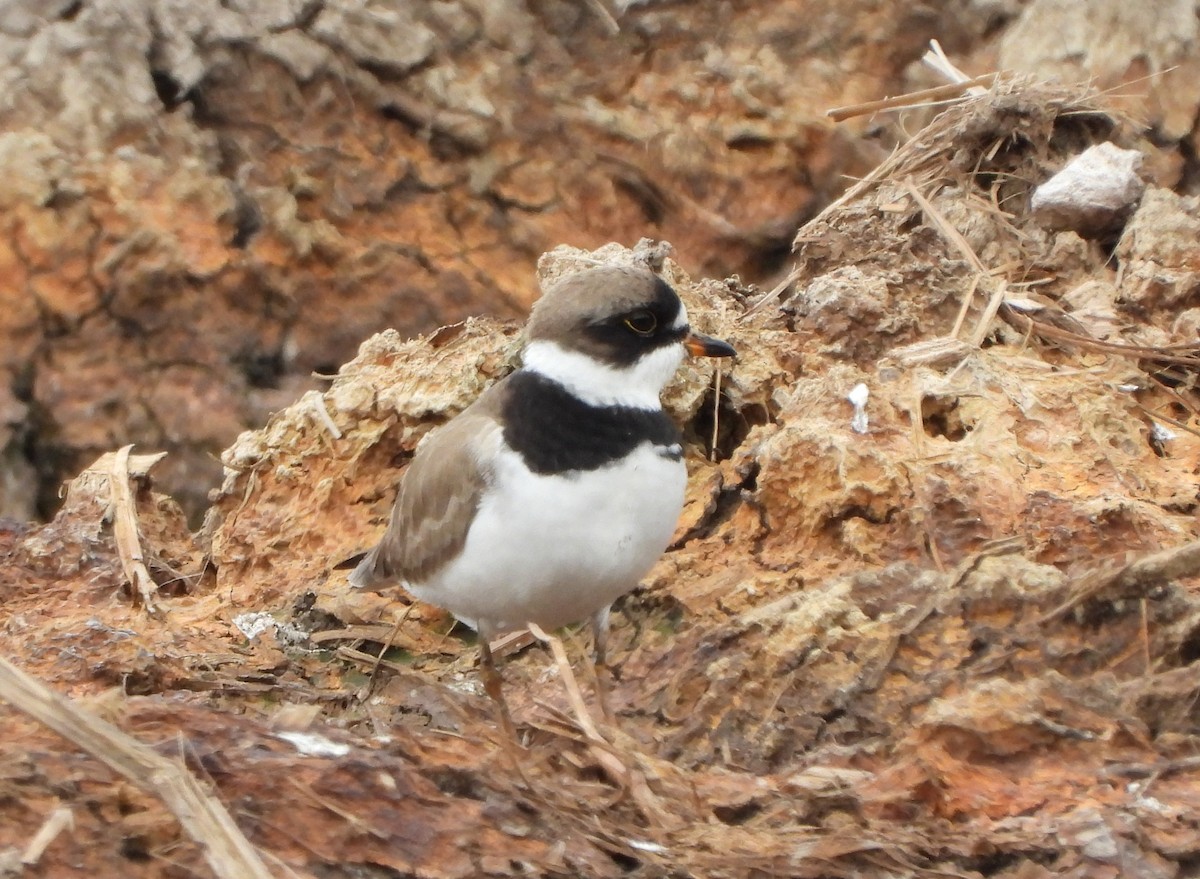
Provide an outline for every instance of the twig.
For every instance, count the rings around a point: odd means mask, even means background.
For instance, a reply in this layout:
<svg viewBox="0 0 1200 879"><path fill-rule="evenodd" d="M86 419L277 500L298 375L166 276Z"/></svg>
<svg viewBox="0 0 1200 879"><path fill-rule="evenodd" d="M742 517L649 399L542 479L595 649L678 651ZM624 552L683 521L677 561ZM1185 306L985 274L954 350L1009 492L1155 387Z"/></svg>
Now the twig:
<svg viewBox="0 0 1200 879"><path fill-rule="evenodd" d="M720 398L722 378L722 370L720 364L718 363L714 372L714 393L713 416L713 424L710 447L709 458L710 462L715 462L717 453L717 448L719 424Z"/></svg>
<svg viewBox="0 0 1200 879"><path fill-rule="evenodd" d="M213 872L222 879L273 879L258 852L242 833L221 802L203 788L180 762L163 757L107 722L87 712L67 698L56 693L0 656L0 698L56 732L147 792L160 798L170 810L183 829L200 848Z"/></svg>
<svg viewBox="0 0 1200 879"><path fill-rule="evenodd" d="M1142 598L1154 588L1173 580L1182 579L1200 574L1200 539L1186 544L1168 549L1134 560L1114 572L1092 578L1068 600L1039 619L1037 623L1042 624L1058 618L1086 601L1107 597L1113 600L1135 597Z"/></svg>
<svg viewBox="0 0 1200 879"><path fill-rule="evenodd" d="M1200 368L1200 346L1193 344L1156 347L1102 341L1094 338L1058 328L1030 317L1002 303L1000 314L1020 331L1031 331L1042 337L1077 345L1084 348L1162 363L1168 363ZM1172 351L1186 351L1190 354L1173 354Z"/></svg>
<svg viewBox="0 0 1200 879"><path fill-rule="evenodd" d="M361 834L369 834L378 839L386 841L391 838L391 834L352 812L348 809L342 808L327 798L317 794L310 785L304 784L294 777L287 780L293 788L301 794L310 799L321 807L342 819L354 831Z"/></svg>
<svg viewBox="0 0 1200 879"><path fill-rule="evenodd" d="M893 97L830 109L825 114L835 121L841 121L858 116L905 108L924 103L956 98L978 86L991 87L999 74L992 72L961 82L948 84Z"/></svg>
<svg viewBox="0 0 1200 879"><path fill-rule="evenodd" d="M1134 777L1165 774L1200 769L1200 755L1161 762L1156 764L1142 763L1125 763L1111 764L1102 769L1099 773L1101 777L1124 776L1130 776Z"/></svg>
<svg viewBox="0 0 1200 879"><path fill-rule="evenodd" d="M938 229L941 233L962 255L975 272L970 290L964 299L950 336L957 338L964 322L970 303L981 280L993 276L962 234L949 222L919 190L910 178L904 181L904 187L926 216ZM1002 281L993 291L969 341L972 347L979 348L986 337L991 323L1004 300L1006 286Z"/></svg>
<svg viewBox="0 0 1200 879"><path fill-rule="evenodd" d="M373 641L382 643L394 627L380 623L381 624L370 624L354 625L340 629L321 630L310 633L308 637L309 641L314 644L320 644L330 641L340 640L347 641Z"/></svg>
<svg viewBox="0 0 1200 879"><path fill-rule="evenodd" d="M1148 611L1148 606L1146 598L1144 597L1140 599L1140 631L1143 663L1145 676L1150 676L1152 672L1152 664L1150 646Z"/></svg>
<svg viewBox="0 0 1200 879"><path fill-rule="evenodd" d="M500 658L514 654L522 650L536 640L531 633L524 631L514 631L503 635L491 642L490 648L494 657Z"/></svg>
<svg viewBox="0 0 1200 879"><path fill-rule="evenodd" d="M1124 596L1143 596L1151 589L1172 580L1182 579L1200 574L1200 539L1186 544L1164 550L1131 562L1111 577L1104 587Z"/></svg>
<svg viewBox="0 0 1200 879"><path fill-rule="evenodd" d="M405 672L413 670L408 666L388 659L380 660L378 656L352 647L341 646L334 652L338 658L370 668L375 668L377 664L396 672Z"/></svg>
<svg viewBox="0 0 1200 879"><path fill-rule="evenodd" d="M739 320L744 320L755 313L767 304L775 300L800 276L799 268L793 268L791 272L770 290L751 305Z"/></svg>
<svg viewBox="0 0 1200 879"><path fill-rule="evenodd" d="M941 336L892 349L887 356L895 359L904 365L909 366L939 363L950 360L960 361L972 352L969 346L960 340L951 336Z"/></svg>
<svg viewBox="0 0 1200 879"><path fill-rule="evenodd" d="M977 572L982 563L988 559L1019 553L1024 549L1024 543L1020 537L1009 537L996 539L986 543L972 556L957 567L954 573L950 592L957 592L970 576Z"/></svg>
<svg viewBox="0 0 1200 879"><path fill-rule="evenodd" d="M969 342L973 348L981 347L988 334L991 324L1004 300L1004 296L1008 285L1002 280L993 291L978 322Z"/></svg>
<svg viewBox="0 0 1200 879"><path fill-rule="evenodd" d="M309 406L320 424L336 439L341 439L343 434L331 417L325 405L324 396L317 392L309 392L308 399Z"/></svg>
<svg viewBox="0 0 1200 879"><path fill-rule="evenodd" d="M904 181L904 187L926 216L938 229L941 233L962 255L975 272L970 289L963 302L951 333L951 337L957 337L965 320L969 305L981 280L993 276L962 234L949 222L919 190L910 178ZM969 341L972 347L979 348L987 335L991 324L1004 300L1006 284L1002 282L993 290Z"/></svg>
<svg viewBox="0 0 1200 879"><path fill-rule="evenodd" d="M948 221L918 189L910 177L902 185L921 209L926 216L938 229L947 240L962 254L964 258L978 274L987 277L990 273L963 235Z"/></svg>
<svg viewBox="0 0 1200 879"><path fill-rule="evenodd" d="M930 48L921 59L923 64L928 68L954 84L963 84L968 82L971 78L948 59L938 39L930 39ZM981 87L976 87L970 90L973 95L983 94L986 90Z"/></svg>
<svg viewBox="0 0 1200 879"><path fill-rule="evenodd" d="M140 542L135 503L130 483L129 460L132 445L126 445L117 451L112 460L108 476L111 501L113 510L114 534L117 550L124 574L131 586L135 600L140 599L146 611L151 614L156 613L154 598L157 587L146 566Z"/></svg>
<svg viewBox="0 0 1200 879"><path fill-rule="evenodd" d="M1135 402L1134 408L1156 421L1161 421L1196 436L1200 436L1200 430L1184 422L1166 415L1159 412L1155 412L1144 406Z"/></svg>
<svg viewBox="0 0 1200 879"><path fill-rule="evenodd" d="M669 815L662 803L651 791L642 772L625 765L618 756L613 745L599 733L584 701L561 640L548 634L535 623L526 623L526 627L533 636L550 647L578 724L588 741L589 750L595 760L600 764L613 780L627 788L648 822L656 826L663 826Z"/></svg>
<svg viewBox="0 0 1200 879"><path fill-rule="evenodd" d="M28 866L37 864L45 850L64 829L74 828L74 816L70 807L60 805L53 810L28 844L21 857L21 864Z"/></svg>
<svg viewBox="0 0 1200 879"><path fill-rule="evenodd" d="M628 770L610 751L611 745L599 732L587 708L577 681L572 670L561 640L548 634L535 623L527 623L526 626L533 636L549 646L554 657L564 684L570 702L580 728L592 743L601 743L605 746L598 750L597 758L602 753L606 759L599 760L613 776L622 781L627 780Z"/></svg>
<svg viewBox="0 0 1200 879"><path fill-rule="evenodd" d="M394 639L416 604L410 603L405 606L404 611L398 618L382 645L370 673L363 697L364 701L370 695L373 690L380 665L385 655L392 645Z"/></svg>
<svg viewBox="0 0 1200 879"><path fill-rule="evenodd" d="M977 273L972 276L968 291L964 297L958 314L954 324L948 336L952 339L957 340L962 327L964 323L980 281L983 276Z"/></svg>

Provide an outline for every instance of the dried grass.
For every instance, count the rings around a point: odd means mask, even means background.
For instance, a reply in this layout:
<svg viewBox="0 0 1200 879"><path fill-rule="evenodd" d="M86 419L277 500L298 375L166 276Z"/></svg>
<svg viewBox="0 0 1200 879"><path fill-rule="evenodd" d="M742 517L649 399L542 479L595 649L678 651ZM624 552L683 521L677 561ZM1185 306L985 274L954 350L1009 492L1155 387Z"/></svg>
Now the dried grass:
<svg viewBox="0 0 1200 879"><path fill-rule="evenodd" d="M202 787L180 762L164 758L102 719L92 715L70 700L57 694L6 660L0 657L0 698L47 726L154 796L161 798L186 832L203 850L208 864L220 879L272 879L256 848L244 836L220 801ZM26 854L33 854L32 844Z"/></svg>

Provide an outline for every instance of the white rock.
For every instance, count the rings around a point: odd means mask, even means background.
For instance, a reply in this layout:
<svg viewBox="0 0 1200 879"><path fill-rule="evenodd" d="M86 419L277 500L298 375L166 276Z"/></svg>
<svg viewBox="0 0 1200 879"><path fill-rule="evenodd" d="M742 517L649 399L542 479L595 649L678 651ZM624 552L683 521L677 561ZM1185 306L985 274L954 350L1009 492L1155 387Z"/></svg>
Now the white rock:
<svg viewBox="0 0 1200 879"><path fill-rule="evenodd" d="M323 736L313 733L293 731L276 733L276 737L293 745L302 755L321 757L342 757L350 752L350 746L335 742Z"/></svg>
<svg viewBox="0 0 1200 879"><path fill-rule="evenodd" d="M847 395L847 399L854 407L851 425L852 430L858 433L863 434L868 432L868 417L866 411L866 405L869 398L869 389L865 383L857 383Z"/></svg>
<svg viewBox="0 0 1200 879"><path fill-rule="evenodd" d="M267 612L249 612L236 616L233 620L233 624L247 639L252 641L264 632L278 627L277 621Z"/></svg>
<svg viewBox="0 0 1200 879"><path fill-rule="evenodd" d="M1036 189L1031 200L1032 213L1045 225L1057 231L1074 231L1084 237L1092 237L1116 231L1128 217L1141 198L1145 185L1138 175L1143 159L1141 152L1122 149L1107 142L1089 148L1073 159L1060 171Z"/></svg>

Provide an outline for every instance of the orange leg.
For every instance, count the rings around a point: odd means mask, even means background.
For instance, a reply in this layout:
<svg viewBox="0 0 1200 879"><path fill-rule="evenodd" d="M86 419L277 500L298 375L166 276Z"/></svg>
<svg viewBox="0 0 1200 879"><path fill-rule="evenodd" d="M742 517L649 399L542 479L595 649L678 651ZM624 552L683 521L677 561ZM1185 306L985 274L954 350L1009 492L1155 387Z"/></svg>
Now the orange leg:
<svg viewBox="0 0 1200 879"><path fill-rule="evenodd" d="M609 695L609 678L611 674L606 661L607 642L610 608L606 606L594 614L591 621L594 641L593 666L598 700L605 722L612 727L616 727L616 717L612 710Z"/></svg>
<svg viewBox="0 0 1200 879"><path fill-rule="evenodd" d="M485 691L497 707L502 727L507 737L514 742L520 744L502 689L502 678L495 665L490 647L490 636L482 629L479 633L480 663L480 669Z"/></svg>

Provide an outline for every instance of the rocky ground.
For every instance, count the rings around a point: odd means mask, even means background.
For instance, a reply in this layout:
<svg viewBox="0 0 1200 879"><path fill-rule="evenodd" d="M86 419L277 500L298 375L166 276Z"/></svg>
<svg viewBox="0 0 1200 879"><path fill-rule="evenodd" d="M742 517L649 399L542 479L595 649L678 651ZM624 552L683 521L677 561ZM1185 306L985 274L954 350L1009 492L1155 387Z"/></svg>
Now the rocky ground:
<svg viewBox="0 0 1200 879"><path fill-rule="evenodd" d="M1072 4L644 4L430 5L129 3L13 4L0 15L0 49L7 54L0 254L1 389L0 658L0 687L0 876L1178 876L1200 864L1196 662L1200 659L1199 502L1200 212L1195 201L1196 15L1181 3L1080 14ZM689 498L671 550L614 615L614 725L578 712L573 696L594 705L583 635L567 637L568 664L528 639L508 643L502 672L522 741L506 741L476 680L474 645L442 612L389 595L350 595L345 563L381 533L397 475L418 441L513 366L534 281L570 271L583 259L651 262L677 286L700 330L731 340L740 357L717 378L711 363L688 365L667 397L689 440ZM1089 146L1107 143L1140 156L1123 201L1085 214L1049 211L1033 192ZM824 110L947 82L913 64L933 36L969 75L1018 70L939 104L826 119Z"/></svg>

